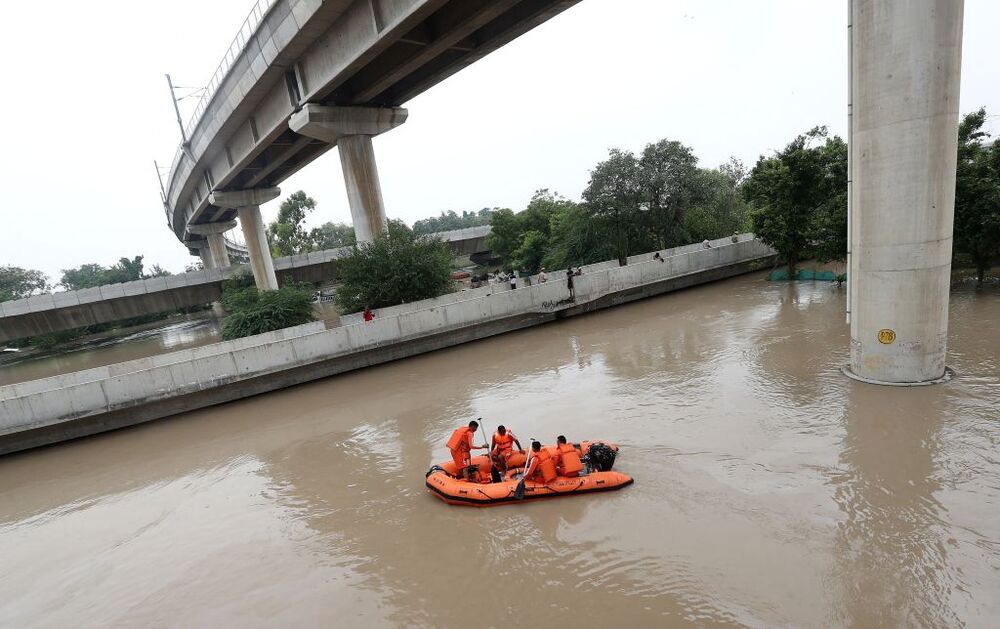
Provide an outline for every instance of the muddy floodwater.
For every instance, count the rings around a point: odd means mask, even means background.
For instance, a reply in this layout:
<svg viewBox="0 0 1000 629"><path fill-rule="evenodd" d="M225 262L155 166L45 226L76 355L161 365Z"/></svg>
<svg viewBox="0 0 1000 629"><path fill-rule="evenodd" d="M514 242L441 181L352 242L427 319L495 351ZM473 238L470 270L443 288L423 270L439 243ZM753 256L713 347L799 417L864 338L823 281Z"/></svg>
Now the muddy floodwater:
<svg viewBox="0 0 1000 629"><path fill-rule="evenodd" d="M844 378L838 368L848 360L843 291L827 283L767 283L758 273L79 441L0 459L0 626L205 626L637 627L642 626L998 626L1000 599L1000 293L960 289L952 295L949 363L959 376L949 384L909 389L866 385ZM605 438L622 445L616 468L635 477L635 485L618 492L488 509L448 507L424 490L424 472L449 456L443 444L454 427L480 415L490 430L504 422L521 438Z"/></svg>
<svg viewBox="0 0 1000 629"><path fill-rule="evenodd" d="M23 359L20 355L8 356L0 364L0 386L58 375L200 346L221 341L219 325L215 319L203 318L170 323L134 332L94 340L68 350L57 350L39 355L29 355L29 349Z"/></svg>

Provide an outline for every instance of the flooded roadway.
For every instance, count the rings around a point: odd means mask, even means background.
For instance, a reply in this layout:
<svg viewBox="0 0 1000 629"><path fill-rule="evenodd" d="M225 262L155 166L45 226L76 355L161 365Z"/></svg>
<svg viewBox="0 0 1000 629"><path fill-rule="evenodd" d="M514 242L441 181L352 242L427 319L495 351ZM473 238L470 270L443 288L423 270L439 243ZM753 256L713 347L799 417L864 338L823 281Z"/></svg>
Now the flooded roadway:
<svg viewBox="0 0 1000 629"><path fill-rule="evenodd" d="M843 292L825 283L768 283L752 275L317 382L123 431L0 459L0 626L26 626L526 626L994 626L1000 610L1000 294L953 293L949 363L960 376L946 385L908 389L863 385L837 372L847 358L848 330L843 321ZM448 458L443 443L457 424L477 415L491 428L505 422L521 437L608 438L623 445L616 468L635 476L636 484L622 492L482 510L445 506L427 493L422 482L429 464Z"/></svg>

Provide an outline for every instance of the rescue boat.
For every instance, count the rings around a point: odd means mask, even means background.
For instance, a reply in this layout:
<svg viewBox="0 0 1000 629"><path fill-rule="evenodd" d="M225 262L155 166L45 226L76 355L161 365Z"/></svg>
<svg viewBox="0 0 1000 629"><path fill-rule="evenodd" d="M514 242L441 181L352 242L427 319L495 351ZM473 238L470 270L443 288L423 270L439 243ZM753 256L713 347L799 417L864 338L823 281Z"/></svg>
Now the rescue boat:
<svg viewBox="0 0 1000 629"><path fill-rule="evenodd" d="M577 455L577 465L570 464L559 468L558 473L552 460L559 452L557 446L542 446L549 455L549 464L543 463L539 468L543 479L524 481L523 497L519 498L517 490L527 457L524 453L515 452L501 465L508 469L501 469L486 455L473 456L468 469L468 479L464 479L458 466L451 460L433 466L427 471L425 483L431 493L448 504L481 507L616 490L634 483L633 477L611 469L619 451L616 445L596 441L570 445Z"/></svg>

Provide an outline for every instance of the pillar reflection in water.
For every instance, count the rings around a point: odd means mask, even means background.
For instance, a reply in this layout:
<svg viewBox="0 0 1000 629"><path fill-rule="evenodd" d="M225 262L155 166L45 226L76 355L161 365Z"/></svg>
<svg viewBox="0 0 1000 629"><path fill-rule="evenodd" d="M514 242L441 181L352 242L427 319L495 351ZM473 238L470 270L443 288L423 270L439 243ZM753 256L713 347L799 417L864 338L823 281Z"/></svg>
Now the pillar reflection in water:
<svg viewBox="0 0 1000 629"><path fill-rule="evenodd" d="M832 478L834 500L842 512L837 535L837 581L841 590L839 612L844 623L854 626L911 626L919 622L941 627L961 624L949 604L949 592L957 585L954 564L949 562L943 508L934 495L941 489L937 462L943 411L940 392L925 388L903 390L852 382L843 422L845 430L839 470Z"/></svg>

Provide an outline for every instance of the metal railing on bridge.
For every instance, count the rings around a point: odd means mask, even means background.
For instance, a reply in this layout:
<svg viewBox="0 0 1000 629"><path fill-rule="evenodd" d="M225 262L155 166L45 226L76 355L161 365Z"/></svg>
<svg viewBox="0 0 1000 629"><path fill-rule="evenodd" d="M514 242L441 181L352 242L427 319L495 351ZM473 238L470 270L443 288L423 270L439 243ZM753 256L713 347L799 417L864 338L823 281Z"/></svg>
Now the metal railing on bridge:
<svg viewBox="0 0 1000 629"><path fill-rule="evenodd" d="M247 44L271 8L279 0L257 0L207 85L195 108L194 112L185 128L186 137L190 139L202 116L235 62L245 49Z"/></svg>

